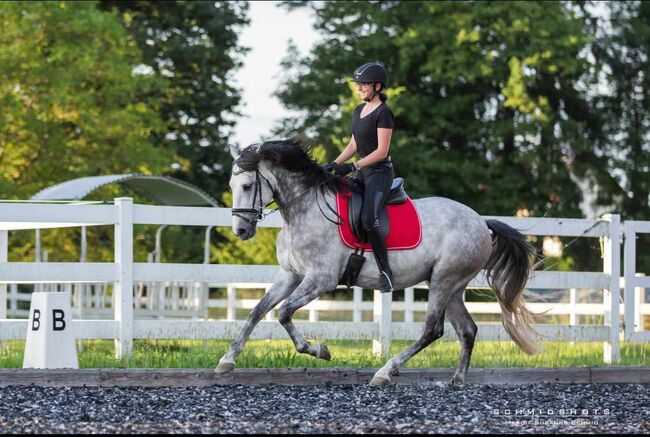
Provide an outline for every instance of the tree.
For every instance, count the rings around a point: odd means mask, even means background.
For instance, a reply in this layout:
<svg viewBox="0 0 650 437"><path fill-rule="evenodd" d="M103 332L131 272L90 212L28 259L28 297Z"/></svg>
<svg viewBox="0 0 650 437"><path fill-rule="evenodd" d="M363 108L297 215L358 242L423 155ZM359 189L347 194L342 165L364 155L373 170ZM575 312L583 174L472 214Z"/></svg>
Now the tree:
<svg viewBox="0 0 650 437"><path fill-rule="evenodd" d="M142 61L139 50L114 13L99 11L94 3L39 2L6 2L0 4L1 19L0 52L0 198L27 199L42 188L76 177L116 173L162 173L175 159L173 151L155 146L150 139L154 133L163 131L164 125L159 113L161 102L157 96L165 86L165 81L150 74L136 74L133 68ZM75 262L79 256L79 229L56 229L42 231L43 246L52 250L50 260ZM104 260L112 258L111 230L104 227L88 228L90 247L89 260ZM33 260L33 232L11 232L10 256L14 260Z"/></svg>
<svg viewBox="0 0 650 437"><path fill-rule="evenodd" d="M648 170L650 166L650 89L650 22L650 5L646 2L609 2L611 31L601 33L592 47L592 52L605 68L603 68L605 83L609 84L609 90L598 95L598 103L604 114L604 127L611 152L608 166L611 172L618 172L620 176L620 183L625 192L620 205L623 213L627 219L647 219L650 214L649 202L650 178Z"/></svg>
<svg viewBox="0 0 650 437"><path fill-rule="evenodd" d="M169 167L174 152L151 145L150 136L164 127L157 111L161 102L153 96L164 84L153 75L133 74L133 67L139 63L140 53L113 13L98 11L93 3L52 3L6 2L0 4L2 23L0 44L0 197L5 198L27 198L44 187L76 177L119 172L158 173Z"/></svg>
<svg viewBox="0 0 650 437"><path fill-rule="evenodd" d="M594 105L602 114L602 128L606 136L607 150L603 153L607 158L607 170L615 176L622 193L616 204L618 210L626 220L647 220L650 216L650 79L650 5L647 1L607 2L609 16L593 17L590 24L597 37L591 47L591 52L600 65L600 82L604 84L594 98ZM650 257L648 239L641 236L637 242L637 269L647 272L650 265ZM587 5L596 6L593 2L581 2L582 9L586 10Z"/></svg>
<svg viewBox="0 0 650 437"><path fill-rule="evenodd" d="M285 120L279 131L288 134L302 131L312 134L322 143L329 159L335 157L350 137L351 110L360 102L349 85L349 77L356 66L376 58L387 65L392 93L389 103L396 117L392 154L397 174L407 177L407 189L413 197L437 195L446 196L470 205L480 213L511 215L517 213L571 217L580 216L581 191L570 175L592 171L601 180L611 180L603 165L605 160L593 152L592 141L602 139L597 120L578 86L590 67L583 50L591 38L581 17L562 2L373 2L286 2L286 7L309 7L317 13L316 27L325 37L304 59L291 52L283 62L289 73L289 80L278 96L288 108L303 111L303 118Z"/></svg>
<svg viewBox="0 0 650 437"><path fill-rule="evenodd" d="M248 50L238 45L238 28L248 23L247 13L248 5L244 1L214 2L168 1L162 2L137 1L101 1L101 9L119 11L123 24L136 41L143 55L141 69L153 72L156 77L164 78L169 85L163 90L160 112L165 124L164 130L153 134L153 141L165 149L172 150L180 156L171 175L197 185L217 198L227 189L231 160L226 148L236 117L240 115L236 108L240 99L239 90L232 86L232 73L243 64L238 57Z"/></svg>

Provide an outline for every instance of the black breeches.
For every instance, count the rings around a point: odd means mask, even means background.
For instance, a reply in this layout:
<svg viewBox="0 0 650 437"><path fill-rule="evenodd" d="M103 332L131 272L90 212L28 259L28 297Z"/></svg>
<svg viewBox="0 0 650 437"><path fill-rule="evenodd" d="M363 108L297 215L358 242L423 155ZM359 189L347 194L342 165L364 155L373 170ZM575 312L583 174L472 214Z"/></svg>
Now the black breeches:
<svg viewBox="0 0 650 437"><path fill-rule="evenodd" d="M389 196L392 183L394 176L392 165L385 165L377 169L373 168L363 169L359 172L358 179L364 183L364 200L361 215L362 225L367 231L379 225L378 224L379 214Z"/></svg>
<svg viewBox="0 0 650 437"><path fill-rule="evenodd" d="M362 169L359 173L359 178L364 184L364 200L361 214L362 222L362 226L366 229L368 241L372 247L374 256L378 266L379 270L387 273L392 278L391 270L388 261L387 250L385 239L381 236L379 226L379 215L389 196L394 174L392 165L388 163L381 163L381 164Z"/></svg>

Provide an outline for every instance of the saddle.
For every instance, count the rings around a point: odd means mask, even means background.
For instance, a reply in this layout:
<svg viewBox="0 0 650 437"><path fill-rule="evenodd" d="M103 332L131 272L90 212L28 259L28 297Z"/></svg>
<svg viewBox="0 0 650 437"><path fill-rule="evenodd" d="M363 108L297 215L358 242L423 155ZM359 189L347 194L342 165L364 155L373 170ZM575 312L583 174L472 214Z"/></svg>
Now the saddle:
<svg viewBox="0 0 650 437"><path fill-rule="evenodd" d="M403 188L404 178L394 178L390 193L386 203L379 215L380 234L386 239L387 250L406 249L412 249L420 243L421 237L421 225L417 211L411 200ZM338 227L341 239L349 248L372 251L367 239L367 234L361 223L361 211L363 204L363 187L361 182L354 178L347 178L347 188L336 195L337 211L341 218L341 222Z"/></svg>
<svg viewBox="0 0 650 437"><path fill-rule="evenodd" d="M356 250L350 256L344 272L338 283L350 287L355 284L365 261L364 252L373 250L367 240L367 233L361 223L361 212L363 204L363 188L361 182L354 178L347 178L347 187L336 195L337 211L341 219L338 227L340 236L344 244ZM380 233L385 240L388 250L411 249L419 245L422 236L420 219L415 207L403 188L404 178L395 178L392 183L388 199L379 216Z"/></svg>
<svg viewBox="0 0 650 437"><path fill-rule="evenodd" d="M351 194L348 205L348 221L353 233L360 242L367 242L367 232L363 227L361 221L361 214L363 203L363 188L359 180L355 178L350 178L349 187ZM379 216L379 227L381 236L385 239L388 236L390 228L390 223L388 215L387 205L405 203L408 197L403 187L404 179L400 177L393 179L389 195L385 205L382 209Z"/></svg>

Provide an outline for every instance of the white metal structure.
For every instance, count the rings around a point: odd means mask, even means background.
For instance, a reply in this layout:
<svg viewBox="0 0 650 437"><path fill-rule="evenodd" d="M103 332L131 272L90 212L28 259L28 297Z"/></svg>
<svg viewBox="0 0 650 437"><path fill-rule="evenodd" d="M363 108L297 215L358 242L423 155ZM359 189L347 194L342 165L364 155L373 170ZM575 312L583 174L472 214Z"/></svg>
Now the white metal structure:
<svg viewBox="0 0 650 437"><path fill-rule="evenodd" d="M26 320L6 320L7 284L24 283L113 283L114 314L112 320L73 320L78 338L95 339L115 339L117 358L131 354L133 338L233 339L244 322L229 320L147 320L134 318L134 284L149 282L164 283L232 284L236 283L265 284L272 282L278 266L262 265L257 266L133 262L133 224L212 226L231 227L231 210L226 208L182 207L134 205L131 198L117 198L112 205L15 204L11 203L0 204L0 285L0 331L0 339L25 339ZM620 351L619 337L620 291L620 219L618 215L608 215L599 220L506 217L493 217L519 229L524 235L542 235L601 238L604 242L603 270L599 272L536 271L526 286L533 289L602 289L604 300L600 313L605 315L605 325L538 325L538 329L551 340L570 341L602 341L604 345L604 361L618 362ZM115 230L115 262L45 263L25 263L7 262L7 231L15 229L32 229L92 225L113 225ZM363 322L356 307L353 322L318 322L317 310L323 309L324 302L315 302L311 308L311 322L299 323L299 328L307 337L327 339L375 339L378 353L386 354L391 340L411 340L416 338L422 325L413 322L412 310L406 310L405 322L391 322L391 310L410 306L414 295L412 290L406 292L406 302L391 304L391 294L377 294L374 303L374 322ZM500 323L479 323L478 339L511 341ZM289 338L277 321L260 323L251 338ZM229 319L233 319L235 306L248 307L252 302L237 302L233 286L226 300ZM281 216L275 214L257 226L282 227ZM485 277L481 273L469 287L487 288ZM446 324L445 337L454 339L453 328ZM355 290L354 302L360 302L360 290ZM532 310L540 310L534 304Z"/></svg>

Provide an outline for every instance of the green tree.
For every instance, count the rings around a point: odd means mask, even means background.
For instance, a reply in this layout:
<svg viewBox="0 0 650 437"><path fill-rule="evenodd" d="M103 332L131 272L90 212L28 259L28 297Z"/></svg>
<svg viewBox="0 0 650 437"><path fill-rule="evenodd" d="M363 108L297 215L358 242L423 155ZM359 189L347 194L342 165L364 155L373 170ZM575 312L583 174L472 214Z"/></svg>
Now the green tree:
<svg viewBox="0 0 650 437"><path fill-rule="evenodd" d="M396 173L407 177L407 189L414 197L442 195L468 204L482 214L512 215L518 212L535 215L580 216L581 191L571 177L572 173L594 172L601 179L608 179L602 160L592 149L592 139L601 135L587 124L595 119L578 85L590 67L583 50L591 38L581 17L565 3L555 2L289 2L286 7L308 7L316 12L316 27L324 37L305 58L291 53L283 60L291 78L277 95L288 108L303 111L302 117L285 121L280 131L287 134L305 132L315 135L323 145L330 160L349 140L352 109L360 103L349 83L350 74L359 64L376 59L386 64L392 89L389 102L396 118L392 147Z"/></svg>
<svg viewBox="0 0 650 437"><path fill-rule="evenodd" d="M600 70L604 76L604 83L608 84L604 92L598 94L597 104L604 114L603 121L610 152L609 170L613 172L618 171L620 175L620 183L625 192L620 206L626 218L643 220L650 217L649 199L650 185L650 135L650 78L648 74L650 70L650 5L646 2L632 1L628 2L608 2L611 30L601 32L592 47L592 51L601 64L606 67Z"/></svg>
<svg viewBox="0 0 650 437"><path fill-rule="evenodd" d="M134 42L127 34L114 14L98 11L93 3L38 2L5 2L0 4L0 180L0 198L27 198L44 187L76 177L119 172L159 173L168 167L173 159L173 151L156 148L150 141L151 135L162 130L164 126L158 112L160 101L152 96L164 85L156 76L133 74L133 67L139 63L140 54Z"/></svg>
<svg viewBox="0 0 650 437"><path fill-rule="evenodd" d="M240 99L240 90L233 86L233 74L242 64L241 57L247 50L238 43L238 30L247 23L248 3L243 1L216 2L178 1L153 2L147 1L101 1L100 8L118 11L125 27L134 38L143 55L141 68L166 81L168 86L162 91L160 113L166 127L152 136L154 143L177 154L180 158L167 173L171 176L181 179L198 186L218 199L227 191L232 160L226 146L239 113L237 109ZM164 241L174 241L164 245L163 259L178 262L201 262L203 258L203 228L174 227L164 230ZM212 233L218 245L227 241L228 231L218 230Z"/></svg>
<svg viewBox="0 0 650 437"><path fill-rule="evenodd" d="M248 50L238 44L238 29L248 23L246 1L216 2L178 1L153 2L147 1L101 1L101 9L118 10L126 28L135 39L142 53L142 68L167 81L168 85L163 91L160 112L165 124L165 129L152 135L155 143L178 154L180 158L170 175L197 185L217 198L226 190L230 172L231 158L226 148L236 117L240 115L236 108L240 100L240 91L232 85L233 74L242 64L240 56Z"/></svg>
<svg viewBox="0 0 650 437"><path fill-rule="evenodd" d="M164 124L159 114L161 102L157 96L166 85L164 81L154 75L134 73L134 67L141 62L141 56L133 38L128 35L115 13L99 11L94 3L40 2L0 2L0 153L0 198L23 199L30 197L42 188L76 177L116 173L161 173L175 161L173 150L156 147L151 140L153 133L164 131ZM50 259L57 261L76 261L79 256L79 229L56 230L42 231L43 246L50 249ZM112 258L111 228L89 228L90 260L104 260ZM34 259L33 232L11 232L10 256L13 261Z"/></svg>
<svg viewBox="0 0 650 437"><path fill-rule="evenodd" d="M607 150L603 153L607 158L607 169L616 176L622 192L616 203L617 211L627 220L650 220L650 133L650 6L649 2L629 1L625 2L607 2L607 12L604 16L591 18L590 25L597 37L591 47L591 52L601 67L597 70L600 74L601 87L593 100L596 108L602 115L602 128L606 136ZM639 271L648 272L650 268L650 240L643 235L636 244L638 253L637 264ZM583 10L603 5L592 2L580 2Z"/></svg>

